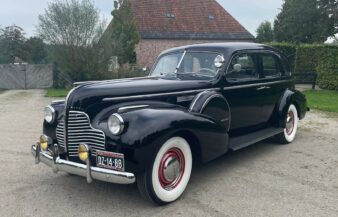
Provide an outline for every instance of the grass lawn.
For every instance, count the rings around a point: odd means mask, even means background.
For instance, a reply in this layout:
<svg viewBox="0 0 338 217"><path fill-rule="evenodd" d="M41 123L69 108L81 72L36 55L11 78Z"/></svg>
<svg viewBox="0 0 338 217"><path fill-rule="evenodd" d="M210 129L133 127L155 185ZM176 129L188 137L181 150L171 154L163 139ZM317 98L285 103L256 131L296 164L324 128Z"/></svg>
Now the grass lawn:
<svg viewBox="0 0 338 217"><path fill-rule="evenodd" d="M52 89L47 89L46 95L44 96L49 97L66 97L67 95L70 90L68 89L56 89L50 88Z"/></svg>
<svg viewBox="0 0 338 217"><path fill-rule="evenodd" d="M316 109L324 111L333 112L337 112L338 114L338 91L318 90L309 90L302 92L306 95L308 102L308 106L313 109Z"/></svg>

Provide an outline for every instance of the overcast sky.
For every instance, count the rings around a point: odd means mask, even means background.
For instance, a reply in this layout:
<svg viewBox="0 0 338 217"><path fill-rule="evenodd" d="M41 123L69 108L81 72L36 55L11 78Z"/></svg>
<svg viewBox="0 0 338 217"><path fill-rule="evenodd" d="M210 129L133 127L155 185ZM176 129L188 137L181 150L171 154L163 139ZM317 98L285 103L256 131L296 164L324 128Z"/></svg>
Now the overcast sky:
<svg viewBox="0 0 338 217"><path fill-rule="evenodd" d="M220 4L242 24L246 28L254 35L255 31L260 23L265 20L273 21L280 9L282 4L282 0L217 0ZM27 36L33 36L35 33L35 27L38 22L38 15L43 13L48 4L51 0L0 0L0 26L4 27L10 25L15 24L21 27L25 30ZM100 10L103 17L110 20L110 11L112 10L113 0L94 0L96 6Z"/></svg>

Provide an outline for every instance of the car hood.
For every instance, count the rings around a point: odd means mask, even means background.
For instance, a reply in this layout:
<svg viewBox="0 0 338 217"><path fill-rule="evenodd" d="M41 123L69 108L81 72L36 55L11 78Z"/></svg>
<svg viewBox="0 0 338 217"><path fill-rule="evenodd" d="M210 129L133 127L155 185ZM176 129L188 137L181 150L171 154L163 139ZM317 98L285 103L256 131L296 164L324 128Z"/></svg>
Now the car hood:
<svg viewBox="0 0 338 217"><path fill-rule="evenodd" d="M78 109L83 110L90 105L101 103L106 99L119 99L123 96L123 101L128 101L127 97L131 97L130 101L135 99L131 96L140 96L136 99L141 100L143 95L148 101L150 96L156 94L157 98L161 93L179 92L186 91L204 89L211 88L213 84L209 81L184 80L172 79L165 79L157 77L146 77L144 78L137 78L95 82L88 82L77 87L71 91L67 98L67 108ZM115 104L117 100L112 100Z"/></svg>

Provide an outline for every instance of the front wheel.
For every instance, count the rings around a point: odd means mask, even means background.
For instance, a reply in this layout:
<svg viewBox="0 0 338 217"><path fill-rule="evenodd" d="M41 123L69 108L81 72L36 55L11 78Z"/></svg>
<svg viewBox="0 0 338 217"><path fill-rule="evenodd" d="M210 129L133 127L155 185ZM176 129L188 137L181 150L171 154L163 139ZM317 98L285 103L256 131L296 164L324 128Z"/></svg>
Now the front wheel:
<svg viewBox="0 0 338 217"><path fill-rule="evenodd" d="M278 135L277 136L278 141L283 144L288 144L294 141L297 131L299 118L298 117L298 113L296 108L295 105L291 104L288 110L288 113L286 119L286 127L285 127L283 132Z"/></svg>
<svg viewBox="0 0 338 217"><path fill-rule="evenodd" d="M140 192L144 197L157 204L162 205L175 201L182 195L189 181L192 168L192 155L190 147L186 140L180 137L173 137L163 144L156 156L153 163L152 168L147 169L145 172L137 176L137 184Z"/></svg>

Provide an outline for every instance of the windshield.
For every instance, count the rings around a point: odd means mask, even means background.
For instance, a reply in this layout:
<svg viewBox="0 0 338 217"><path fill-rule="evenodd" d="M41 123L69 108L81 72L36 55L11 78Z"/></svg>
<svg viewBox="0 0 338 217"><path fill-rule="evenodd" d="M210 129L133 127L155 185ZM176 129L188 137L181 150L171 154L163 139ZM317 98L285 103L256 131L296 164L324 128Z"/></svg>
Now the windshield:
<svg viewBox="0 0 338 217"><path fill-rule="evenodd" d="M221 55L217 53L203 52L182 52L180 53L174 53L162 56L157 62L150 74L152 76L172 76L179 77L182 79L201 79L205 80L212 79L217 76L220 68L215 67L215 59Z"/></svg>

